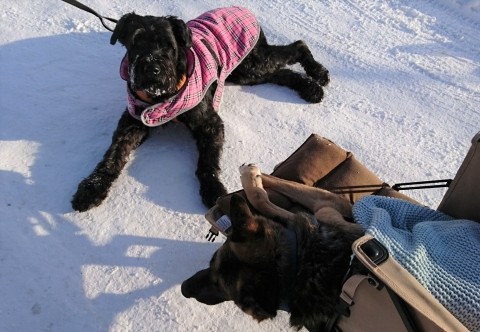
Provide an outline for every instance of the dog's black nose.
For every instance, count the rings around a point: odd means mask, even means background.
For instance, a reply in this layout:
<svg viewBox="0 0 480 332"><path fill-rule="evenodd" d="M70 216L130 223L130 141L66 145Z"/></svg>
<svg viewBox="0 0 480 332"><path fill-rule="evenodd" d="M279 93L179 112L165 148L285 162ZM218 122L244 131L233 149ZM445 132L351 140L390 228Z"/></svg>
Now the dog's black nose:
<svg viewBox="0 0 480 332"><path fill-rule="evenodd" d="M157 75L161 73L161 67L159 65L155 64L150 64L146 66L145 69L146 74L150 74Z"/></svg>
<svg viewBox="0 0 480 332"><path fill-rule="evenodd" d="M184 297L188 298L192 297L192 296L191 292L186 283L187 282L183 282L181 285L181 292Z"/></svg>

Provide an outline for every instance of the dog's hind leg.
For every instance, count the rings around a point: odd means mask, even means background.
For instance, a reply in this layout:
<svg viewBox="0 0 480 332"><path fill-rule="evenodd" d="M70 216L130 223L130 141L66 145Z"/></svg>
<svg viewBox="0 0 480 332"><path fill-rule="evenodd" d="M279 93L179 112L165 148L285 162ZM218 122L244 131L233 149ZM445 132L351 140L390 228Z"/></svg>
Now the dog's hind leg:
<svg viewBox="0 0 480 332"><path fill-rule="evenodd" d="M253 164L244 165L239 168L241 176L241 183L249 202L263 215L272 218L278 218L282 220L290 221L294 221L294 214L273 204L269 199L268 195L263 186L261 173L259 168Z"/></svg>
<svg viewBox="0 0 480 332"><path fill-rule="evenodd" d="M262 34L257 44L250 54L242 62L227 78L227 81L237 84L248 85L271 83L288 87L298 92L302 98L309 102L317 103L321 101L324 95L322 87L329 82L328 70L319 63L315 61L310 51L303 41L299 41L286 46L276 46L268 45L263 34ZM300 62L306 71L307 76L293 71L284 67Z"/></svg>
<svg viewBox="0 0 480 332"><path fill-rule="evenodd" d="M80 182L71 202L74 209L80 211L85 211L100 204L106 198L112 184L118 177L128 160L130 153L142 143L148 136L149 128L145 126L139 121L135 119L126 111L125 111L119 121L112 138L112 143L104 155L102 161L99 162L92 173L86 178Z"/></svg>
<svg viewBox="0 0 480 332"><path fill-rule="evenodd" d="M329 83L329 72L324 66L315 60L307 45L302 41L297 41L288 45L269 45L262 30L258 41L254 48L249 54L230 75L227 80L237 84L256 84L265 83L265 75L273 73L290 65L300 63L304 69L307 76L323 87Z"/></svg>
<svg viewBox="0 0 480 332"><path fill-rule="evenodd" d="M281 69L273 73L265 75L265 83L273 83L281 86L285 86L290 88L298 92L300 96L305 100L309 102L316 103L320 102L323 98L324 94L322 87L318 82L309 77L306 77L300 74L289 69Z"/></svg>
<svg viewBox="0 0 480 332"><path fill-rule="evenodd" d="M270 175L262 174L261 176L263 185L267 188L277 192L289 198L293 201L303 206L311 211L319 221L334 226L343 231L358 237L364 233L361 225L349 222L344 218L353 219L352 210L352 206L348 200L335 194L323 189L304 185L299 183L278 178Z"/></svg>
<svg viewBox="0 0 480 332"><path fill-rule="evenodd" d="M321 101L324 94L322 85L312 78L293 71L289 69L284 68L275 70L277 71L264 73L260 76L256 75L244 76L235 71L228 77L228 81L236 84L247 85L251 85L267 83L271 83L287 87L298 92L301 97L308 102L317 103Z"/></svg>
<svg viewBox="0 0 480 332"><path fill-rule="evenodd" d="M262 49L270 65L278 66L276 68L282 68L288 65L292 65L296 63L300 63L304 69L307 75L317 82L322 86L328 85L329 79L329 72L324 66L315 60L310 50L304 41L300 40L291 44L283 46L273 45L263 45Z"/></svg>
<svg viewBox="0 0 480 332"><path fill-rule="evenodd" d="M269 200L268 195L264 188L270 189L282 194L298 204L302 205L311 211L320 222L327 224L352 235L357 238L363 234L363 230L361 225L345 221L344 217L352 218L351 204L346 200L332 193L322 189L311 187L294 182L285 180L268 175L262 174L256 165L251 164L249 165L242 165L240 169L242 185L248 200L257 210L265 216L272 218L278 218L289 221L295 221L294 214L275 205Z"/></svg>
<svg viewBox="0 0 480 332"><path fill-rule="evenodd" d="M302 205L313 213L325 207L332 207L346 217L352 217L352 208L350 202L343 198L331 192L320 188L312 187L295 182L282 179L266 174L261 175L264 187L273 190L289 198L293 201Z"/></svg>

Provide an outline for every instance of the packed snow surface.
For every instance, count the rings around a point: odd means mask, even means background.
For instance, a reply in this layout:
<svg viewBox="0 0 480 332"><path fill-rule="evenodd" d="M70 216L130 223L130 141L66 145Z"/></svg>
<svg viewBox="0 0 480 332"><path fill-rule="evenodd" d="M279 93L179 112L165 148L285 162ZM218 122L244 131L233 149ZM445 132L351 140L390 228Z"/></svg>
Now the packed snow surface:
<svg viewBox="0 0 480 332"><path fill-rule="evenodd" d="M125 85L119 76L119 65L125 51L121 45L109 45L110 34L95 17L60 1L3 0L0 16L0 285L0 331L290 331L287 312L279 312L277 318L259 324L230 302L210 307L180 295L180 282L204 267L225 238L209 243L204 239L208 229L195 172L198 153L191 135L180 123L154 130L151 138L135 152L103 204L84 213L73 212L70 202L79 182L92 171L109 144L118 119L126 105ZM271 85L226 87L220 113L225 122L226 141L222 161L222 179L230 192L240 188L238 166L245 162L255 162L268 173L314 133L327 137L349 151L387 183L453 178L480 123L480 0L390 1L361 0L349 1L256 1L244 0L240 4L255 12L271 44L286 44L302 38L310 47L314 55L331 72L331 81L320 104L308 104L288 88ZM84 0L86 4L105 16L117 18L128 12L153 15L175 15L187 21L207 10L239 3L224 0L159 1L143 0L119 1ZM434 189L407 193L424 204L436 208L446 190Z"/></svg>

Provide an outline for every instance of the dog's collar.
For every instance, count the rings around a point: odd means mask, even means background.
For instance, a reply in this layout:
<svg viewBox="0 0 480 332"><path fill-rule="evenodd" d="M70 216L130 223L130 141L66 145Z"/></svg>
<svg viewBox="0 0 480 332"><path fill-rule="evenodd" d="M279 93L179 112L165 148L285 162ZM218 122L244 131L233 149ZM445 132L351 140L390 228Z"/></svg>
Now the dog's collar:
<svg viewBox="0 0 480 332"><path fill-rule="evenodd" d="M290 304L296 283L297 276L298 272L298 235L296 230L293 225L288 225L285 231L289 248L287 259L287 265L283 269L281 274L285 277L280 281L282 290L279 307L278 309L283 311L290 312ZM309 221L311 225L317 228L319 225L318 220L312 215Z"/></svg>
<svg viewBox="0 0 480 332"><path fill-rule="evenodd" d="M140 91L134 91L136 97L142 101L150 105L154 104L153 98L152 100L143 90L138 90ZM183 74L180 80L177 84L176 89L177 90L174 96L178 94L184 87L187 81L187 76Z"/></svg>
<svg viewBox="0 0 480 332"><path fill-rule="evenodd" d="M290 312L290 304L292 296L296 282L296 278L298 270L297 258L298 256L298 249L297 232L293 226L289 225L285 230L287 240L289 247L287 258L287 262L286 266L282 268L284 270L279 274L284 277L280 280L281 286L280 284L281 294L280 303L278 309L283 311Z"/></svg>

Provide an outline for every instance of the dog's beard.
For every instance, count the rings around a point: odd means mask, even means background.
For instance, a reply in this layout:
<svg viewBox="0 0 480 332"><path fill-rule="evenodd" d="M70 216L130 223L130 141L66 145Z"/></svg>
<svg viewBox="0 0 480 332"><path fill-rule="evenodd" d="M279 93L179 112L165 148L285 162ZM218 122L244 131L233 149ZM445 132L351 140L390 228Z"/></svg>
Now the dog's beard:
<svg viewBox="0 0 480 332"><path fill-rule="evenodd" d="M162 59L152 54L147 55L142 57L137 55L129 67L130 83L132 90L137 91L142 91L148 95L151 99L156 100L164 99L174 95L177 91L177 80L176 73L169 60ZM153 67L158 73L153 72Z"/></svg>

